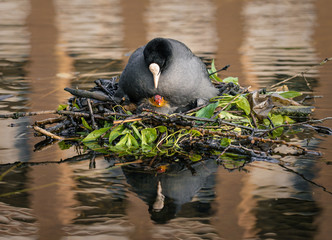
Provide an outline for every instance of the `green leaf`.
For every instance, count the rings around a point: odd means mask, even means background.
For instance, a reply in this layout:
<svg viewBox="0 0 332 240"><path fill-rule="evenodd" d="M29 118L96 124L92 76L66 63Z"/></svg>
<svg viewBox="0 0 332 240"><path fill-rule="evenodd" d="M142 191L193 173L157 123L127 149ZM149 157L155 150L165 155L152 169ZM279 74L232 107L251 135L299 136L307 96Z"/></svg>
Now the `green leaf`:
<svg viewBox="0 0 332 240"><path fill-rule="evenodd" d="M148 145L154 142L157 138L158 137L157 132L155 128L146 128L141 131L142 137L142 145Z"/></svg>
<svg viewBox="0 0 332 240"><path fill-rule="evenodd" d="M295 91L289 91L285 92L279 93L279 95L285 98L294 98L302 95L302 93Z"/></svg>
<svg viewBox="0 0 332 240"><path fill-rule="evenodd" d="M60 141L58 144L58 146L59 146L61 150L65 150L70 148L72 145L73 144L69 144L64 141Z"/></svg>
<svg viewBox="0 0 332 240"><path fill-rule="evenodd" d="M118 136L126 134L124 133L123 133L125 129L126 128L122 125L118 125L118 126L114 128L111 132L109 136L109 144L111 144Z"/></svg>
<svg viewBox="0 0 332 240"><path fill-rule="evenodd" d="M156 126L158 127L154 127L161 133L163 133L167 131L167 127L165 126Z"/></svg>
<svg viewBox="0 0 332 240"><path fill-rule="evenodd" d="M128 134L128 139L126 145L126 146L130 148L131 147L139 147L139 145L137 141L134 136L128 133L127 136Z"/></svg>
<svg viewBox="0 0 332 240"><path fill-rule="evenodd" d="M125 134L125 135L121 137L120 141L116 144L116 147L126 148L125 147L128 140L128 134Z"/></svg>
<svg viewBox="0 0 332 240"><path fill-rule="evenodd" d="M214 73L215 74L209 75L210 78L220 82L222 82L222 80L216 75L218 74L213 72L216 72L217 70L215 66L215 63L214 58L211 63L211 69L208 69L208 72L209 74Z"/></svg>
<svg viewBox="0 0 332 240"><path fill-rule="evenodd" d="M83 116L82 118L81 116L81 119L83 126L89 130L93 130L89 125Z"/></svg>
<svg viewBox="0 0 332 240"><path fill-rule="evenodd" d="M140 133L134 124L132 124L131 127L133 128L134 132L141 141L142 139L142 137Z"/></svg>
<svg viewBox="0 0 332 240"><path fill-rule="evenodd" d="M213 103L212 103L196 112L196 117L205 118L210 118L214 115L213 114L219 103L217 102Z"/></svg>
<svg viewBox="0 0 332 240"><path fill-rule="evenodd" d="M191 133L193 137L201 136L202 135L201 132L197 131L198 130L191 129L189 132Z"/></svg>
<svg viewBox="0 0 332 240"><path fill-rule="evenodd" d="M68 106L68 104L60 104L57 109L57 111L61 111L66 109Z"/></svg>
<svg viewBox="0 0 332 240"><path fill-rule="evenodd" d="M126 111L126 114L131 115L132 115L134 114L130 111Z"/></svg>
<svg viewBox="0 0 332 240"><path fill-rule="evenodd" d="M190 154L189 157L190 160L194 162L198 161L202 159L202 156L198 154Z"/></svg>
<svg viewBox="0 0 332 240"><path fill-rule="evenodd" d="M231 82L237 85L238 85L238 78L236 77L228 77L224 79L223 78L222 82L227 83Z"/></svg>
<svg viewBox="0 0 332 240"><path fill-rule="evenodd" d="M240 96L236 102L237 107L238 107L243 110L246 114L247 115L249 115L251 110L250 105L248 101L244 96Z"/></svg>
<svg viewBox="0 0 332 240"><path fill-rule="evenodd" d="M122 150L127 150L133 147L137 148L139 145L136 139L130 133L126 133L115 146L117 149Z"/></svg>
<svg viewBox="0 0 332 240"><path fill-rule="evenodd" d="M88 142L84 142L84 145L90 149L94 151L95 151L102 153L106 153L104 154L110 153L104 149L106 148L101 147L98 143L99 142L94 141L90 141Z"/></svg>
<svg viewBox="0 0 332 240"><path fill-rule="evenodd" d="M105 119L104 123L104 127L103 125L104 129L106 127L112 127L112 122L106 121Z"/></svg>
<svg viewBox="0 0 332 240"><path fill-rule="evenodd" d="M283 124L284 120L283 116L281 115L272 114L272 116L270 116L270 118L274 126L278 126ZM264 119L263 121L265 125L268 125L266 126L270 125L270 121L268 119Z"/></svg>
<svg viewBox="0 0 332 240"><path fill-rule="evenodd" d="M291 124L295 123L295 121L289 117L287 116L283 116L284 120L284 123Z"/></svg>
<svg viewBox="0 0 332 240"><path fill-rule="evenodd" d="M272 136L275 137L280 137L282 134L284 130L284 128L282 127L280 127L272 131Z"/></svg>
<svg viewBox="0 0 332 240"><path fill-rule="evenodd" d="M107 127L105 128L101 128L97 130L92 131L89 135L85 137L82 141L85 142L93 141L100 137L100 136L110 129L112 127Z"/></svg>
<svg viewBox="0 0 332 240"><path fill-rule="evenodd" d="M213 71L214 72L218 71L217 70L215 66L215 60L213 59L211 63L211 70L210 68L212 74ZM214 74L217 75L217 73Z"/></svg>
<svg viewBox="0 0 332 240"><path fill-rule="evenodd" d="M272 115L271 119L274 125L277 126L282 125L284 121L284 119L282 115Z"/></svg>
<svg viewBox="0 0 332 240"><path fill-rule="evenodd" d="M244 118L233 114L226 111L221 111L219 114L219 118L221 119L230 120L237 119L241 119Z"/></svg>
<svg viewBox="0 0 332 240"><path fill-rule="evenodd" d="M78 103L74 103L73 106L74 107L77 109L81 109L80 108L77 104Z"/></svg>
<svg viewBox="0 0 332 240"><path fill-rule="evenodd" d="M223 138L221 141L220 145L224 147L226 147L230 145L231 143L231 139L227 138Z"/></svg>

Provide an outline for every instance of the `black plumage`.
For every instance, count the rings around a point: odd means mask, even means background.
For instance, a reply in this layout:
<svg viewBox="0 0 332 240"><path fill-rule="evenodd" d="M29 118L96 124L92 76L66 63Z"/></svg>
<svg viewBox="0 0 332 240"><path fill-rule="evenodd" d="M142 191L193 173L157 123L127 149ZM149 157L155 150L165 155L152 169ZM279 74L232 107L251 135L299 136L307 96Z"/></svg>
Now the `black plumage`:
<svg viewBox="0 0 332 240"><path fill-rule="evenodd" d="M217 95L218 91L211 82L205 65L198 57L194 55L186 45L176 40L161 38L155 38L146 45L139 48L133 53L129 59L128 63L120 77L119 84L119 88L115 96L121 98L127 96L131 102L138 103L143 102L153 96L158 95L162 96L168 102L168 111L161 107L155 110L169 113L179 110L198 99L202 99L207 101L211 98Z"/></svg>

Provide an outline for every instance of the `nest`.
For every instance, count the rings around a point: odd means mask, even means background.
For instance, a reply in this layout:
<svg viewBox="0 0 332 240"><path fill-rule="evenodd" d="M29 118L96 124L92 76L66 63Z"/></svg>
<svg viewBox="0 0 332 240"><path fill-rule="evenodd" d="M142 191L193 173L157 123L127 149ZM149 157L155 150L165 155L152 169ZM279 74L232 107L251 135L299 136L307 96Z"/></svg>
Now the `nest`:
<svg viewBox="0 0 332 240"><path fill-rule="evenodd" d="M211 100L206 104L198 106L194 102L191 109L185 112L168 115L160 113L149 108L143 108L133 104L125 105L121 102L117 102L113 97L118 85L115 77L111 79L99 79L95 81L96 86L89 91L65 88L75 96L68 100L68 104L59 106L55 113L59 116L40 121L36 121L33 127L36 136L43 136L47 138L35 146L36 150L40 149L56 141L60 141L59 146L64 149L74 146L78 149L80 159L83 151L87 156L102 154L108 159L116 159L115 163L138 163L146 168L159 170L162 166L180 161L188 164L213 158L223 164L231 159L235 165L239 162L243 164L254 160L275 161L275 155L283 155L320 154L317 152L311 151L300 145L290 142L287 135L288 130L296 128L308 129L308 124L312 129L322 133L331 134L331 129L311 125L317 121L309 119L313 108L304 106L290 99L295 96L293 92L286 91L285 95L292 93L290 97L286 98L276 93L264 93L264 91L250 91L233 82L215 82L215 86L219 89L219 96ZM301 117L301 122L295 122L292 113L297 118ZM280 153L280 146L287 148L284 152Z"/></svg>

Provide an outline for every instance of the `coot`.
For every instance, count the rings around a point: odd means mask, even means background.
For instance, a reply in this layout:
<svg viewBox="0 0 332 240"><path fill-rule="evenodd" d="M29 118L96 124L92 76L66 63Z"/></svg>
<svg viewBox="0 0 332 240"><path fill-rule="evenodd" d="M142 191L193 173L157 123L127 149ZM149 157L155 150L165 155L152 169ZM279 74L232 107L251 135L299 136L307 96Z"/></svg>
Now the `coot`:
<svg viewBox="0 0 332 240"><path fill-rule="evenodd" d="M155 38L145 45L137 49L130 57L128 63L120 77L119 84L119 88L115 95L117 97L122 98L127 96L131 102L138 103L145 102L157 95L163 98L167 104L155 107L155 110L169 113L179 111L193 102L198 99L202 99L206 101L217 95L218 91L211 82L205 65L198 57L194 55L188 47L183 43L173 39L159 38ZM169 108L166 110L162 107Z"/></svg>

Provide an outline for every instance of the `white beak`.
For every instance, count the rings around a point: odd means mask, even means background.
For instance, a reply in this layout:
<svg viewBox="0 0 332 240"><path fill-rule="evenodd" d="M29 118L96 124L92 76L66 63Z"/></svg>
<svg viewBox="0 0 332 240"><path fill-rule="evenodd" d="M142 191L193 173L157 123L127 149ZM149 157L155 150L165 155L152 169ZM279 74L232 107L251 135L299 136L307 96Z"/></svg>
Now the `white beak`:
<svg viewBox="0 0 332 240"><path fill-rule="evenodd" d="M154 85L156 89L158 86L160 74L160 69L159 65L155 63L151 63L149 66L149 69L153 75L154 81Z"/></svg>

